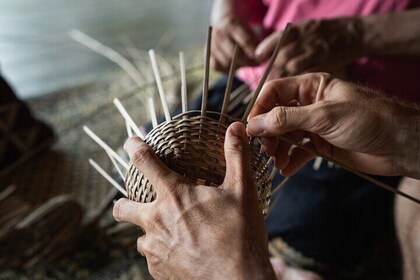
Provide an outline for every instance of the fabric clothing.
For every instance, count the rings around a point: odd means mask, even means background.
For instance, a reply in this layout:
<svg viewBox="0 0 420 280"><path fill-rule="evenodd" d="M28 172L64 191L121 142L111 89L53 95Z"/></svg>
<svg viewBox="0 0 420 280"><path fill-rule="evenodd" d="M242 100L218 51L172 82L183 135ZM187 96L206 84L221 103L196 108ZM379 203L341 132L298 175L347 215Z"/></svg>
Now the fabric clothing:
<svg viewBox="0 0 420 280"><path fill-rule="evenodd" d="M324 19L341 17L362 16L402 11L420 6L420 0L349 0L345 1L326 0L249 0L246 5L251 5L253 16L248 16L247 19L252 26L261 25L263 30L269 33L282 30L288 22L295 23L307 20ZM400 57L396 58L362 58L346 69L348 80L354 82L378 89L387 94L399 97L408 101L416 102L420 102L420 85L417 81L420 70L420 58L410 57ZM258 67L246 67L239 70L238 75L241 79L255 88L260 77L265 69L265 64ZM241 17L247 14L242 12ZM240 5L244 5L242 1Z"/></svg>

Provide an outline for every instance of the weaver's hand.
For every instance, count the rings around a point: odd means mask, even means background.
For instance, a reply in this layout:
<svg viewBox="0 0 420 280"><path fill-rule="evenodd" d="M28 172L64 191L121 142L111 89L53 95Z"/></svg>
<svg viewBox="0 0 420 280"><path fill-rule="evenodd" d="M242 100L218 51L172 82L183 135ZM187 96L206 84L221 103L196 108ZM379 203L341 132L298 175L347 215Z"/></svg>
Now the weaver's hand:
<svg viewBox="0 0 420 280"><path fill-rule="evenodd" d="M233 58L234 48L236 44L239 46L238 66L250 66L257 65L253 56L257 42L255 36L248 26L234 12L233 5L236 0L216 0L213 5L211 17L211 21L213 28L211 51L211 66L218 71L228 72L232 58ZM242 3L241 5L246 5Z"/></svg>
<svg viewBox="0 0 420 280"><path fill-rule="evenodd" d="M279 258L270 258L271 262L277 278L279 280L322 280L324 279L320 276L310 271L305 270L288 265L285 261Z"/></svg>
<svg viewBox="0 0 420 280"><path fill-rule="evenodd" d="M258 206L257 190L251 174L250 151L244 125L240 123L234 123L228 129L225 142L225 150L227 170L224 182L219 187L197 186L187 179L172 171L161 162L150 147L138 138L132 137L125 143L125 148L134 164L151 182L157 193L157 199L151 203L143 204L121 198L114 206L114 216L117 221L133 223L144 229L145 235L139 238L137 244L138 251L147 258L149 270L153 277L159 279L274 279L274 273L269 261L268 252L267 236L261 211Z"/></svg>
<svg viewBox="0 0 420 280"><path fill-rule="evenodd" d="M400 104L366 88L361 87L333 78L327 74L315 73L272 81L264 87L250 114L247 130L249 135L260 137L267 150L268 154L275 157L277 166L284 175L288 176L293 174L307 162L315 156L299 148L294 147L276 138L281 135L298 142L305 138L310 139L305 145L323 154L364 172L381 175L402 175L420 177L420 113L419 109Z"/></svg>
<svg viewBox="0 0 420 280"><path fill-rule="evenodd" d="M350 62L360 55L360 47L362 39L360 23L357 19L343 18L344 19L322 20L313 20L299 23L291 27L290 31L286 36L284 45L281 49L275 62L275 66L279 71L280 75L285 76L317 71L334 72L339 71ZM283 32L275 32L262 41L257 47L255 53L256 59L261 62L267 60L272 54L277 43Z"/></svg>

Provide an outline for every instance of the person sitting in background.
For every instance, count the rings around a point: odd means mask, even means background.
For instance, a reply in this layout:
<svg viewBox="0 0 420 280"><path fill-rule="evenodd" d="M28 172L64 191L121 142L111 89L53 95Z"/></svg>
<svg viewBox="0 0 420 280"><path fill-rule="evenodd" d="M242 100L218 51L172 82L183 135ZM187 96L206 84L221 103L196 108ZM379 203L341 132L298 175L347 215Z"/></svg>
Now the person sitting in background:
<svg viewBox="0 0 420 280"><path fill-rule="evenodd" d="M267 246L267 234L258 204L257 189L251 174L249 137L259 137L267 147L267 153L283 164L280 172L291 177L315 155L276 139L280 134L296 141L306 139L304 146L313 148L317 152L360 171L372 174L406 176L420 179L420 107L396 102L373 90L336 79L327 74L314 73L271 81L264 87L251 112L247 128L242 123L233 123L227 130L225 141L226 175L223 184L218 187L195 186L191 181L166 167L149 146L136 137L129 138L124 146L132 162L152 183L157 193L157 199L152 203L138 203L124 198L115 203L113 215L118 222L130 222L142 228L146 233L137 240L137 250L147 258L150 273L157 279L277 279L289 280L320 279L318 275L283 265L274 267L270 264ZM412 257L416 263L420 261L418 225L406 241ZM419 205L404 198L398 206L408 206L417 211L412 214L411 227L420 223ZM290 107L291 101L297 101L301 106ZM419 279L418 272L414 272L412 279ZM406 228L398 232L408 233Z"/></svg>
<svg viewBox="0 0 420 280"><path fill-rule="evenodd" d="M322 0L288 1L260 0L237 1L233 0L215 0L211 17L213 33L211 61L214 68L224 72L228 71L236 43L240 49L238 75L234 82L234 89L245 83L253 90L265 68L265 62L271 55L287 22L292 22L292 27L278 56L270 78L289 76L314 71L325 71L339 76L348 81L378 89L389 95L408 101L416 102L420 100L420 85L417 81L420 68L420 1L367 0L345 1ZM392 214L393 196L370 183L341 169L332 168L324 161L318 170L314 170L312 161L289 180L282 190L274 196L275 206L267 219L269 238L280 237L290 246L307 257L312 258L321 264L340 269L356 278L355 271L361 271L360 267L367 258L379 235L392 230ZM219 110L223 99L226 77L213 88L209 95L211 110ZM400 183L400 177L377 178L395 187ZM280 159L275 163L280 170L284 167L285 162ZM282 180L282 176L275 176L274 187ZM233 113L239 115L243 112L244 105Z"/></svg>

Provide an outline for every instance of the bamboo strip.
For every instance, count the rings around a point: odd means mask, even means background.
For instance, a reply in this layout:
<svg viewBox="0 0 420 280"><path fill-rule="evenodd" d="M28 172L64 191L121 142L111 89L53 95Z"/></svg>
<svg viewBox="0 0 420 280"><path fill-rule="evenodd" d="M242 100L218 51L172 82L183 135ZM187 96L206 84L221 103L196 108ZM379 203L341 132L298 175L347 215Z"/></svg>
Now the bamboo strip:
<svg viewBox="0 0 420 280"><path fill-rule="evenodd" d="M184 54L185 53L181 52L179 54L180 65L181 79L181 95L182 109L182 113L186 113L188 110L187 104L188 102L187 90L186 71L185 63Z"/></svg>
<svg viewBox="0 0 420 280"><path fill-rule="evenodd" d="M88 127L87 126L83 126L83 129L87 135L91 137L94 141L106 151L110 153L125 169L128 169L129 166L128 165L115 151L111 148L101 139Z"/></svg>
<svg viewBox="0 0 420 280"><path fill-rule="evenodd" d="M106 153L110 159L116 169L122 180L125 180L125 177L118 164L112 155L108 152L106 152Z"/></svg>
<svg viewBox="0 0 420 280"><path fill-rule="evenodd" d="M232 88L233 81L237 65L238 56L239 52L239 48L238 45L235 45L233 56L230 67L228 77L224 98L221 111L222 113L220 117L219 122L224 123L225 119L224 115L228 113L228 110L230 99Z"/></svg>
<svg viewBox="0 0 420 280"><path fill-rule="evenodd" d="M152 97L149 97L148 100L148 105L149 113L151 120L153 128L157 127L158 125L157 117L155 109L154 101Z"/></svg>
<svg viewBox="0 0 420 280"><path fill-rule="evenodd" d="M247 119L252 108L261 90L267 79L273 65L282 46L284 41L287 36L288 32L290 31L291 25L292 24L288 23L285 28L282 35L275 48L261 79L256 89L253 94L253 96L246 109L242 118L242 123L247 123Z"/></svg>
<svg viewBox="0 0 420 280"><path fill-rule="evenodd" d="M170 121L171 117L165 94L161 77L159 69L157 63L155 51L153 49L149 50L149 54L153 71L158 90L162 105L166 121Z"/></svg>
<svg viewBox="0 0 420 280"><path fill-rule="evenodd" d="M114 98L113 102L125 120L130 126L131 128L135 133L135 134L143 140L144 140L145 137L144 136L138 127L134 122L131 117L126 110L118 98Z"/></svg>
<svg viewBox="0 0 420 280"><path fill-rule="evenodd" d="M386 184L370 176L358 171L353 168L334 159L324 155L310 148L288 138L283 136L278 136L279 139L285 142L298 147L316 156L322 157L324 159L329 161L358 176L378 186L396 194L406 198L420 205L420 199L418 199L401 191Z"/></svg>
<svg viewBox="0 0 420 280"><path fill-rule="evenodd" d="M127 191L122 188L113 178L92 159L90 157L89 162L91 165L93 167L110 183L120 192L126 197L127 197Z"/></svg>
<svg viewBox="0 0 420 280"><path fill-rule="evenodd" d="M201 114L202 116L206 116L207 112L208 92L209 82L209 70L210 58L211 44L212 32L212 28L213 27L209 26L207 34L206 51L205 59L204 72L203 86L202 99Z"/></svg>
<svg viewBox="0 0 420 280"><path fill-rule="evenodd" d="M132 63L126 58L111 48L103 44L96 40L79 30L75 29L71 29L68 33L69 37L70 37L81 44L98 53L104 56L118 65L131 77L138 87L143 87L142 75Z"/></svg>

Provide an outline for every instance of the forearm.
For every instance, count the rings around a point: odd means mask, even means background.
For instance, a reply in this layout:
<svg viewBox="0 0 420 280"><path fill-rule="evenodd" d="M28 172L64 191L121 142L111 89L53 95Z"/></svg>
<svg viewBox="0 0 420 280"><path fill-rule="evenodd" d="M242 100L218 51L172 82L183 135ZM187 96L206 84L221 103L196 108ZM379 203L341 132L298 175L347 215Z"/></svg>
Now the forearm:
<svg viewBox="0 0 420 280"><path fill-rule="evenodd" d="M397 130L398 140L396 149L400 150L401 158L399 161L401 164L402 175L409 177L420 179L420 108L406 107L405 113L398 119L397 117L399 130Z"/></svg>
<svg viewBox="0 0 420 280"><path fill-rule="evenodd" d="M361 17L360 21L363 31L362 47L361 49L362 55L369 56L383 56L404 55L409 56L420 55L420 8L403 12L381 15L376 15Z"/></svg>
<svg viewBox="0 0 420 280"><path fill-rule="evenodd" d="M226 275L226 279L244 279L267 280L275 280L276 276L270 262L265 261L263 262L246 262L242 263L237 266ZM217 280L221 278L216 277Z"/></svg>

